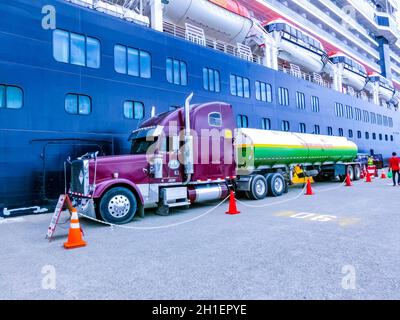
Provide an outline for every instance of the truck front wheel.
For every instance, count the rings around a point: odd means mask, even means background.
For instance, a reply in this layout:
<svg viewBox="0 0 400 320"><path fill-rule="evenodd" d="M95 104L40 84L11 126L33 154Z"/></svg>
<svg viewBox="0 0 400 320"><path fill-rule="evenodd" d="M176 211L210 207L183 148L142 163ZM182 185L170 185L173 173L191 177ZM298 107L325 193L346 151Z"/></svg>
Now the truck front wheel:
<svg viewBox="0 0 400 320"><path fill-rule="evenodd" d="M130 222L134 217L138 207L136 198L132 192L128 189L123 187L117 187L109 190L104 194L100 201L100 214L104 221L115 224L124 224Z"/></svg>

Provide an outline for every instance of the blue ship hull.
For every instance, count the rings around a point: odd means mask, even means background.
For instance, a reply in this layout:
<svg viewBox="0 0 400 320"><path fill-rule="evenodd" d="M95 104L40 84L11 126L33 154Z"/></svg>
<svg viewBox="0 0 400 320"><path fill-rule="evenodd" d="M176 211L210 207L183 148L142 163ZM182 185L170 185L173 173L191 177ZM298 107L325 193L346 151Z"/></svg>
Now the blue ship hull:
<svg viewBox="0 0 400 320"><path fill-rule="evenodd" d="M120 154L129 152L128 135L141 124L138 120L124 119L123 105L126 100L142 101L145 105L145 118L150 117L150 108L155 105L158 113L180 105L192 90L196 94L193 103L212 101L221 101L232 104L236 113L248 116L250 127L261 128L261 118L271 118L273 130L281 130L281 120L290 121L291 131L297 131L300 123L305 123L310 134L315 124L320 126L321 134L325 134L328 126L333 127L334 133L341 127L346 134L350 128L354 133L353 141L358 145L360 152L382 153L386 157L397 148L400 137L398 132L399 116L397 112L358 99L223 53L101 13L62 1L38 0L20 0L10 1L0 0L0 84L16 85L24 90L24 103L21 109L0 108L0 216L4 209L54 198L64 190L64 163L69 155L73 158L88 151L99 150L106 154ZM57 28L94 37L101 42L101 68L95 69L60 63L53 58L52 36L54 31L42 29L42 7L49 4L55 6L57 13ZM149 51L152 57L152 79L143 79L117 73L114 69L114 47L117 43ZM354 119L336 118L334 110L336 102L393 117L395 127L368 124ZM187 62L189 75L187 87L166 82L166 57L173 57ZM81 93L92 97L92 113L88 116L67 114L64 107L65 96L70 93ZM250 78L252 92L250 100L230 95L229 78L231 73ZM203 90L202 73L204 67L217 68L221 74L221 93L216 93ZM273 103L256 101L254 83L257 79L271 84L273 89ZM278 106L278 90L281 86L290 89L290 106ZM305 111L295 107L296 91L305 92L307 104ZM320 98L320 113L312 112L310 100L312 95ZM394 141L372 140L372 133L394 136ZM362 139L357 138L357 131L362 131ZM365 131L370 132L370 139L365 139Z"/></svg>

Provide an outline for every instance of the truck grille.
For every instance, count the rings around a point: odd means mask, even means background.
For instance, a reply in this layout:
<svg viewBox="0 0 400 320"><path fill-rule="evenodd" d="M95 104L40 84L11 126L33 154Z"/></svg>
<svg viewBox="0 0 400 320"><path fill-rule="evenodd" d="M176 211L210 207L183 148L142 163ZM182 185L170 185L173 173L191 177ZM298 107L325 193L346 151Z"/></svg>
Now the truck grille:
<svg viewBox="0 0 400 320"><path fill-rule="evenodd" d="M77 160L72 162L71 169L71 184L70 193L77 194L85 196L89 195L89 160Z"/></svg>

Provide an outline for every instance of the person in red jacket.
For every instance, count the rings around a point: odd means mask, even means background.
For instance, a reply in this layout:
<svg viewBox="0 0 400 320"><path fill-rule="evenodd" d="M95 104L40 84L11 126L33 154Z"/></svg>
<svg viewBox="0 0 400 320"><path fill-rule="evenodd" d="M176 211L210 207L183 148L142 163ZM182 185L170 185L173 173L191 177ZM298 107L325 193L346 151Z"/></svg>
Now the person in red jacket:
<svg viewBox="0 0 400 320"><path fill-rule="evenodd" d="M396 175L398 176L398 180L397 180L399 187L400 185L400 172L399 174L400 168L400 158L398 157L396 152L393 152L392 156L393 157L389 159L389 167L392 172L393 178L393 183L395 187L396 185Z"/></svg>

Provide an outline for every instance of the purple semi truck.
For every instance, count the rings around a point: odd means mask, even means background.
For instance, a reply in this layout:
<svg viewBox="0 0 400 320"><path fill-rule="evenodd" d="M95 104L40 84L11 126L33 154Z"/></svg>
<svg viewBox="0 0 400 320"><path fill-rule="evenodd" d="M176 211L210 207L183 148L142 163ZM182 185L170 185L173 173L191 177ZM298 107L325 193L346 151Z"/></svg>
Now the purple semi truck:
<svg viewBox="0 0 400 320"><path fill-rule="evenodd" d="M226 198L230 189L243 192L251 199L257 200L262 199L268 194L272 196L280 196L287 191L288 184L292 183L298 173L294 168L302 164L302 173L309 176L345 176L348 172L354 180L359 179L359 164L352 161L357 153L357 147L345 138L251 129L236 129L232 106L224 103L214 102L190 106L193 93L187 99L184 108L154 116L145 122L130 135L131 151L129 155L99 157L95 154L88 154L72 162L71 167L71 181L69 193L79 211L88 216L101 219L110 223L121 224L131 221L136 214L143 218L145 208L156 207L156 214L168 215L170 208Z"/></svg>

